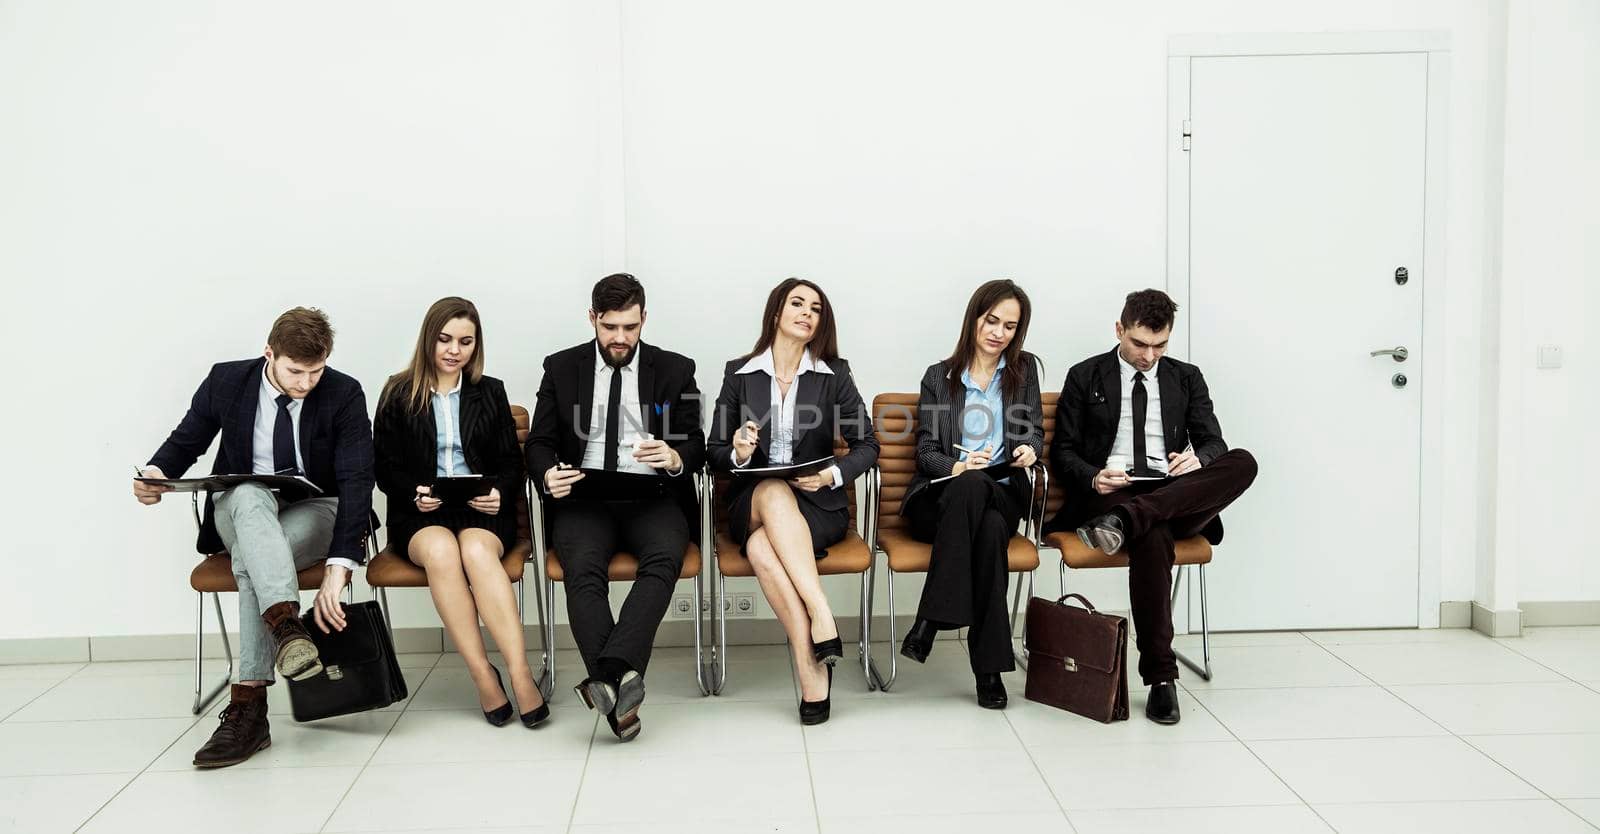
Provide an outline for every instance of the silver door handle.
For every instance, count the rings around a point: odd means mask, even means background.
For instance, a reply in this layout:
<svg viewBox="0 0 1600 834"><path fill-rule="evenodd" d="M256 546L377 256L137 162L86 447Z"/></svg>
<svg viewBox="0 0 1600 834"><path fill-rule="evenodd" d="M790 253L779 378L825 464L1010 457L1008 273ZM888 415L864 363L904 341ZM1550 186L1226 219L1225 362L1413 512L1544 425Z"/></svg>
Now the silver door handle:
<svg viewBox="0 0 1600 834"><path fill-rule="evenodd" d="M1368 354L1372 357L1385 356L1391 356L1395 362L1402 362L1406 361L1409 355L1408 349L1403 346L1399 346L1389 349L1372 351Z"/></svg>

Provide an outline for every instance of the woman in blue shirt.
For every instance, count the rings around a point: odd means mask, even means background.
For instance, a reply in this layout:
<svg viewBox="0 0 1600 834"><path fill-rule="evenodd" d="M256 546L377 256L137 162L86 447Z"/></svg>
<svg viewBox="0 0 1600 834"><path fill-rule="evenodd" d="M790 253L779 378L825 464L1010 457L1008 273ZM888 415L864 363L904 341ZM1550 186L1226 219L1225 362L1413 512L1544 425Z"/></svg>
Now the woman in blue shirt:
<svg viewBox="0 0 1600 834"><path fill-rule="evenodd" d="M474 305L464 298L446 297L427 311L409 368L391 377L382 391L374 424L375 480L388 499L389 548L425 569L434 603L447 633L462 655L478 693L485 718L496 727L508 723L514 712L499 671L490 664L478 625L481 618L504 656L523 723L532 728L550 715L526 660L522 625L511 584L500 560L517 539L517 498L524 482L521 451L503 383L485 374L480 317ZM453 504L432 495L436 479L470 475L491 475L495 485L488 494Z"/></svg>
<svg viewBox="0 0 1600 834"><path fill-rule="evenodd" d="M1008 545L1030 500L1028 470L1040 457L1043 445L1041 398L1035 358L1022 350L1031 313L1028 297L1013 281L1001 279L984 283L970 298L953 355L930 366L923 377L918 405L917 469L901 507L913 537L932 544L931 560L916 619L901 648L902 655L924 663L939 630L970 627L967 641L980 707L1004 709L1007 698L1000 674L1015 669L1006 603Z"/></svg>

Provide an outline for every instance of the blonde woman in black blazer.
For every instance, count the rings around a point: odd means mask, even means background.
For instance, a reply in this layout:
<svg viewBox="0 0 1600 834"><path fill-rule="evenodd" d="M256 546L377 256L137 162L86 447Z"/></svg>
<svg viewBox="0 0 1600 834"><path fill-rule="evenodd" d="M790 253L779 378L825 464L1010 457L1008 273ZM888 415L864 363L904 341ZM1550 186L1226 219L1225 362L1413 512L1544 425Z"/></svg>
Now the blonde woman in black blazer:
<svg viewBox="0 0 1600 834"><path fill-rule="evenodd" d="M475 306L465 298L449 297L434 303L425 317L409 368L390 378L379 401L374 431L377 485L388 497L389 548L426 569L430 591L445 629L463 657L475 685L486 720L497 727L508 723L514 711L499 670L490 664L478 625L481 618L503 654L524 725L534 727L550 716L527 662L520 613L500 559L517 538L516 503L524 481L522 458L507 397L502 381L485 375L480 318ZM431 495L435 478L474 474L493 476L496 485L489 494L455 507Z"/></svg>
<svg viewBox="0 0 1600 834"><path fill-rule="evenodd" d="M1008 700L1000 674L1015 669L1005 601L1009 543L1028 504L1031 486L1026 473L1043 452L1041 396L1035 359L1022 349L1032 311L1027 295L1013 281L1001 279L982 284L970 298L953 355L928 367L922 382L918 405L917 469L901 505L913 537L932 544L930 564L915 622L905 639L900 653L921 663L926 660L938 630L969 627L967 642L980 707L1003 710Z"/></svg>
<svg viewBox="0 0 1600 834"><path fill-rule="evenodd" d="M846 485L870 468L877 459L878 446L867 410L846 362L839 357L833 311L821 289L813 282L792 278L780 283L768 296L760 337L751 352L727 364L707 449L712 467L723 472L814 460L832 455L836 433L849 444L849 452L822 472L788 481L773 478L737 477L728 497L730 536L742 543L767 599L788 634L801 686L801 722L812 725L828 720L833 665L842 657L842 642L814 562L845 536L850 518Z"/></svg>

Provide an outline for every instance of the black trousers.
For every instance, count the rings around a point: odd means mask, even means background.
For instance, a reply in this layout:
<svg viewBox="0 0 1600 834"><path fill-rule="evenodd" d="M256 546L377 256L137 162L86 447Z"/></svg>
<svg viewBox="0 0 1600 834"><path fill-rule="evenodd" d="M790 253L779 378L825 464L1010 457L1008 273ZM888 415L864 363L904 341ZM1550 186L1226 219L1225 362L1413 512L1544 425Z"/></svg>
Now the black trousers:
<svg viewBox="0 0 1600 834"><path fill-rule="evenodd" d="M1247 450L1232 449L1196 471L1162 481L1140 482L1108 495L1093 494L1077 516L1088 519L1116 509L1126 523L1130 598L1139 655L1139 672L1146 685L1178 678L1178 662L1172 647L1173 631L1170 594L1171 570L1175 560L1175 540L1195 536L1250 487L1257 474L1257 462Z"/></svg>
<svg viewBox="0 0 1600 834"><path fill-rule="evenodd" d="M914 498L907 514L911 534L920 541L932 543L930 564L917 614L918 618L949 626L969 626L967 644L974 674L1009 672L1015 668L1006 600L1008 581L1008 547L1023 512L1023 503L1018 500L1016 484L1001 485L985 473L969 472L934 486ZM1026 484L1025 476L1020 472L1011 479Z"/></svg>
<svg viewBox="0 0 1600 834"><path fill-rule="evenodd" d="M674 498L661 497L635 501L578 500L560 505L553 518L552 540L564 573L569 622L590 677L602 676L602 660L619 661L642 674L646 670L659 624L666 613L679 575L690 535L688 522ZM613 620L608 593L608 564L617 551L628 551L638 558L637 577L617 619Z"/></svg>

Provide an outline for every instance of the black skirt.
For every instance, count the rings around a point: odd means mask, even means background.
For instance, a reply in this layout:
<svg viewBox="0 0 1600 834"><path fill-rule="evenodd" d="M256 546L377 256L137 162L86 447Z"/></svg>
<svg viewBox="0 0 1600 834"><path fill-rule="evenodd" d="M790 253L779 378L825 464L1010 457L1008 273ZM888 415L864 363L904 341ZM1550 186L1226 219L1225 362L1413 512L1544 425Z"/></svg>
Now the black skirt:
<svg viewBox="0 0 1600 834"><path fill-rule="evenodd" d="M822 560L827 554L827 548L843 540L848 530L849 522L849 511L847 507L836 510L829 510L818 507L801 492L786 484L796 495L796 504L810 531L815 557ZM737 491L730 498L728 524L730 536L739 544L742 554L750 533L749 522L755 484L751 484L748 488Z"/></svg>
<svg viewBox="0 0 1600 834"><path fill-rule="evenodd" d="M409 541L420 531L431 526L443 527L454 534L466 529L482 529L493 533L501 542L504 553L514 545L517 531L514 501L509 507L503 499L501 509L497 515L489 515L468 507L442 507L434 512L421 513L408 506L401 512L392 506L388 514L388 550L409 559Z"/></svg>

